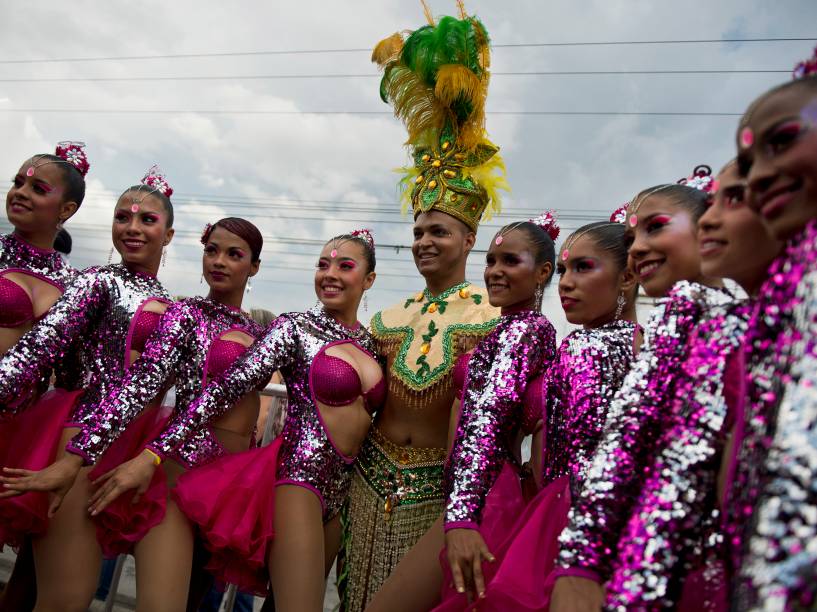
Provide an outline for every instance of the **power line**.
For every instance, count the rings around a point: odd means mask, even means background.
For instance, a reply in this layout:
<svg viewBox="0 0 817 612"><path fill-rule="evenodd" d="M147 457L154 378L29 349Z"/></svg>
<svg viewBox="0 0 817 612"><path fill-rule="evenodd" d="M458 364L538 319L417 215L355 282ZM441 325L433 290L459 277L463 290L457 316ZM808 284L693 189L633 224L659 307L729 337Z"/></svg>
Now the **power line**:
<svg viewBox="0 0 817 612"><path fill-rule="evenodd" d="M9 59L0 60L0 64L20 64L43 63L117 61L232 57L279 55L305 55L347 53L371 53L371 47L351 48L303 49L189 53L143 55L52 58ZM511 43L491 45L495 49L601 46L696 44L764 43L769 42L798 42L813 41L816 37L766 37L760 38L689 39L671 40L588 41L573 42Z"/></svg>
<svg viewBox="0 0 817 612"><path fill-rule="evenodd" d="M264 75L204 75L109 77L53 77L31 78L0 78L0 83L53 83L76 82L150 82L242 80L293 80L328 79L381 78L379 73L361 73L359 74L286 74ZM791 74L791 69L778 70L774 69L691 69L689 70L602 70L580 71L530 71L508 72L492 72L490 76L582 76L623 75L713 75L736 74Z"/></svg>
<svg viewBox="0 0 817 612"><path fill-rule="evenodd" d="M268 110L178 109L64 109L42 108L15 108L0 110L5 113L102 114L193 114L216 115L236 115L303 116L322 116L344 115L367 116L392 116L392 111L335 110L329 111L298 111ZM503 116L655 116L678 117L740 117L744 113L732 112L661 111L520 111L486 111L488 115Z"/></svg>

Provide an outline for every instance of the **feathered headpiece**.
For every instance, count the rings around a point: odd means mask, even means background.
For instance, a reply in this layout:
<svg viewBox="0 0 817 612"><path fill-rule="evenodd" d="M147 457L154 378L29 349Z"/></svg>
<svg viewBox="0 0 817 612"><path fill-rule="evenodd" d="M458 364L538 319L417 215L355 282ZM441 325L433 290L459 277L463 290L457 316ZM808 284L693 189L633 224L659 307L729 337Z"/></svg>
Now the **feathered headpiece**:
<svg viewBox="0 0 817 612"><path fill-rule="evenodd" d="M140 182L145 185L161 193L169 198L172 195L173 191L164 175L161 171L158 165L154 164L145 175Z"/></svg>
<svg viewBox="0 0 817 612"><path fill-rule="evenodd" d="M410 205L415 215L435 209L460 219L474 231L483 217L487 219L502 209L498 190L508 190L504 164L495 145L487 137L485 129L485 103L488 91L490 54L488 33L480 20L467 14L459 1L460 18L444 16L436 24L427 7L423 4L429 24L407 35L396 33L377 44L371 59L384 69L380 87L381 98L392 105L395 115L406 125L414 166L400 169L404 175L400 182L404 209Z"/></svg>

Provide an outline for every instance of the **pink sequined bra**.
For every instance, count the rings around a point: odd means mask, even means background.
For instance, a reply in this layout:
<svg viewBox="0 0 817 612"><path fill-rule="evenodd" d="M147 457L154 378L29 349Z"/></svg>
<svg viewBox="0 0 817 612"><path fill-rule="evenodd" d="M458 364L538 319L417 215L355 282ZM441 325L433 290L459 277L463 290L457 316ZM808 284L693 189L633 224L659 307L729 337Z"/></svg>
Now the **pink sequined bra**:
<svg viewBox="0 0 817 612"><path fill-rule="evenodd" d="M354 367L342 358L327 354L324 350L316 355L312 363L310 375L312 387L315 397L318 401L329 406L343 406L351 404L359 397L363 397L367 411L371 413L384 403L386 395L386 387L385 380L382 376L376 385L364 392L362 388L360 377Z"/></svg>
<svg viewBox="0 0 817 612"><path fill-rule="evenodd" d="M207 364L207 374L208 378L212 378L226 371L233 363L237 359L249 348L237 341L217 339L212 342L209 352Z"/></svg>
<svg viewBox="0 0 817 612"><path fill-rule="evenodd" d="M0 328L11 328L18 327L27 323L34 321L35 317L34 309L34 305L29 295L19 284L8 278L4 277L0 277Z"/></svg>
<svg viewBox="0 0 817 612"><path fill-rule="evenodd" d="M157 328L163 313L140 310L132 323L131 334L130 349L141 353L144 349L147 341L150 336Z"/></svg>

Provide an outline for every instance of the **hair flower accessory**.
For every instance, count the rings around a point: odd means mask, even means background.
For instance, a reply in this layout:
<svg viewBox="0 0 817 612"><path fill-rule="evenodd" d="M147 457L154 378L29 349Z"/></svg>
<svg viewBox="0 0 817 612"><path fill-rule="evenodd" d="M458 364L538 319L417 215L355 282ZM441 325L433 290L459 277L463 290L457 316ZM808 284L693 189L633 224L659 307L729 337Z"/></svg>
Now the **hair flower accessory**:
<svg viewBox="0 0 817 612"><path fill-rule="evenodd" d="M78 170L83 177L85 177L90 167L85 150L85 143L78 141L62 141L57 144L55 155L74 167Z"/></svg>
<svg viewBox="0 0 817 612"><path fill-rule="evenodd" d="M212 232L214 228L213 224L207 223L204 227L200 240L201 244L206 245Z"/></svg>
<svg viewBox="0 0 817 612"><path fill-rule="evenodd" d="M610 218L610 222L624 224L626 223L627 214L627 210L630 203L626 202L619 207L611 214Z"/></svg>
<svg viewBox="0 0 817 612"><path fill-rule="evenodd" d="M531 223L540 227L548 234L551 239L555 241L558 237L560 233L560 229L555 216L555 211L551 210L547 210L538 216L530 220Z"/></svg>
<svg viewBox="0 0 817 612"><path fill-rule="evenodd" d="M169 198L173 194L173 190L168 183L166 178L162 173L158 165L154 164L148 171L142 179L141 183L161 193Z"/></svg>
<svg viewBox="0 0 817 612"><path fill-rule="evenodd" d="M679 179L677 183L697 189L706 193L712 193L716 187L714 179L712 176L712 170L710 166L703 164L695 167L690 177Z"/></svg>
<svg viewBox="0 0 817 612"><path fill-rule="evenodd" d="M804 61L798 63L794 69L792 75L793 79L802 79L817 74L817 47L815 47L812 57Z"/></svg>
<svg viewBox="0 0 817 612"><path fill-rule="evenodd" d="M351 236L356 238L362 240L368 244L373 251L375 250L375 244L374 240L373 235L370 229L366 228L361 228L363 229L358 229L351 232Z"/></svg>

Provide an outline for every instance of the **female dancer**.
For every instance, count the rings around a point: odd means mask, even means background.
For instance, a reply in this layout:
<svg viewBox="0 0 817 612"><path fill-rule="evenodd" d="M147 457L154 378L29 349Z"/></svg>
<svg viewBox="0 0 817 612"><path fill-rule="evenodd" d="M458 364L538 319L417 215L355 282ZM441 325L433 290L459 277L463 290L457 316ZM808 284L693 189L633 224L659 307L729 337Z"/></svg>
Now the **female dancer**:
<svg viewBox="0 0 817 612"><path fill-rule="evenodd" d="M214 557L231 559L233 579L240 571L254 588L259 589L257 573L268 565L276 607L280 611L322 610L325 579L339 547L340 528L337 514L348 490L353 460L370 426L372 412L383 402L385 389L381 367L371 354L371 336L357 321L357 309L363 294L375 281L375 252L371 234L365 230L331 239L322 250L315 275L315 287L320 303L307 312L283 314L270 326L262 338L180 414L148 448L162 457L169 457L193 432L220 417L237 399L260 384L265 384L277 369L282 372L288 391L288 411L283 434L270 446L220 458L179 478L177 504L198 526ZM222 489L226 495L212 495Z"/></svg>
<svg viewBox="0 0 817 612"><path fill-rule="evenodd" d="M817 81L817 49L812 59L799 65L793 81L770 90L753 102L742 119L737 133L738 165L751 193L750 205L768 223L776 237L787 240L784 252L774 262L758 295L747 335L747 389L745 418L736 422L736 455L732 465L734 476L729 495L727 532L737 574L732 597L740 609L806 609L817 602L817 552L813 549L817 536L813 515L817 504L813 483L817 480L813 459L816 447L813 434L817 420L817 402L815 398L817 363L817 247Z"/></svg>
<svg viewBox="0 0 817 612"><path fill-rule="evenodd" d="M555 331L546 317L540 313L542 294L554 271L555 249L554 240L559 230L551 214L546 213L534 220L509 224L496 233L487 253L484 277L491 305L502 309L501 321L475 348L472 354L463 355L455 365L454 382L462 387L461 408L452 415L452 449L445 464L444 483L448 499L445 513L406 555L369 604L367 610L407 610L428 609L438 601L444 572L437 560L445 543L458 590L463 593L465 583L476 583L479 594L484 593L481 559L493 559L488 549L505 534L524 508L519 472L522 438L531 433L541 418L541 375L549 366L555 354Z"/></svg>
<svg viewBox="0 0 817 612"><path fill-rule="evenodd" d="M168 307L140 356L97 411L100 419L84 428L67 446L68 453L38 477L59 490L71 485L82 465L98 463L91 476L99 487L90 500L103 552L108 556L134 551L136 564L138 610L182 610L187 600L193 551L193 533L189 522L166 494L182 471L205 464L226 453L245 451L249 448L259 406L258 393L248 393L217 421L194 432L157 470L152 469L158 456L143 447L159 434L167 419L144 409L172 383L176 390L176 413L181 413L200 394L206 380L220 374L262 334L262 328L240 310L247 282L259 269L263 237L254 225L240 218L226 218L204 228L203 277L211 288L208 297L182 300ZM37 488L35 475L18 484L18 490ZM113 439L105 431L124 432L103 456ZM136 500L120 494L136 488ZM130 427L129 422L142 413ZM64 474L56 484L57 474Z"/></svg>
<svg viewBox="0 0 817 612"><path fill-rule="evenodd" d="M608 404L622 383L632 360L639 333L635 310L636 285L634 277L628 268L623 223L610 221L592 223L578 229L565 242L558 257L559 293L569 323L582 326L563 340L553 364L546 374L544 428L545 447L543 476L545 487L530 503L510 533L493 552L498 562L490 566L491 579L485 586L479 609L546 610L548 606L544 579L553 568L558 551L557 537L566 523L571 498L580 491L590 459L602 432ZM444 589L444 603L439 609L464 609L467 600Z"/></svg>
<svg viewBox="0 0 817 612"><path fill-rule="evenodd" d="M79 377L71 391L58 389L16 418L19 432L8 447L6 464L18 469L4 468L6 476L24 476L51 463L80 428L97 420L96 406L120 380L127 365L137 358L170 298L156 278L164 246L172 240L172 207L168 196L172 191L154 166L140 185L125 190L116 205L112 229L113 245L122 256L122 264L93 267L81 272L49 312L0 361L0 407L6 414L13 412L35 391L42 376L73 350ZM37 610L85 610L96 588L101 557L93 526L85 510L90 491L86 468L59 508L59 501L49 502L44 493L30 493L0 502L0 515L7 532L36 534L33 544L38 587ZM7 490L2 497L20 495L17 491Z"/></svg>
<svg viewBox="0 0 817 612"><path fill-rule="evenodd" d="M678 605L687 575L702 563L699 558L715 523L715 482L728 423L727 408L734 410L734 399L724 392L726 371L740 372L734 365L746 326L745 305L703 274L695 227L709 200L708 194L685 185L664 185L641 192L628 207L627 216L630 264L648 295L655 297L667 295L650 318L643 348L609 409L605 429L587 472L583 488L571 508L568 527L562 532L557 583L553 593L552 610L599 609L605 596L599 584L607 582L607 606L637 609ZM775 247L768 241L758 245L743 243L744 255L769 263L775 254ZM691 180L704 186L708 183L698 167ZM708 592L716 595L721 583L716 580Z"/></svg>
<svg viewBox="0 0 817 612"><path fill-rule="evenodd" d="M56 155L39 154L25 161L13 179L7 195L6 214L15 231L0 237L0 355L17 342L48 310L64 291L66 284L75 272L52 247L63 223L73 215L82 203L85 192L85 179L89 166L82 142L62 142L57 145ZM2 601L9 609L33 608L34 589L33 582L34 569L29 542L14 541L0 524L0 542L8 542L19 547L14 573L3 592ZM12 423L0 424L0 465L4 464L4 453L14 435ZM47 388L48 380L44 377L41 389ZM62 371L58 368L57 375L62 383ZM23 602L31 599L31 605Z"/></svg>

